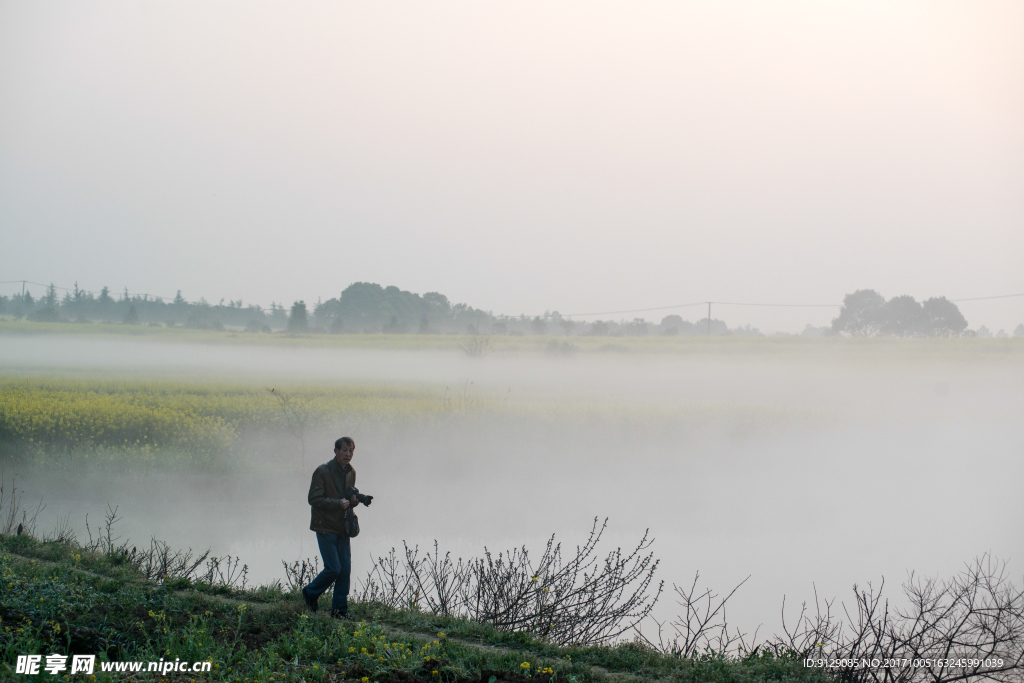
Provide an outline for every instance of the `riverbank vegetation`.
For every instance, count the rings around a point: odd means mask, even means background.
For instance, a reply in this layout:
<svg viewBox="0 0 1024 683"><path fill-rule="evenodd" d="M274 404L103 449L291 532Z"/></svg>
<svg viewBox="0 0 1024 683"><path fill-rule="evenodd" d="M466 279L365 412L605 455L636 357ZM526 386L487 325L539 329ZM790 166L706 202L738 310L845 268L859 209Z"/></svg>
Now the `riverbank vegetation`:
<svg viewBox="0 0 1024 683"><path fill-rule="evenodd" d="M4 632L0 637L0 671L4 680L36 680L13 672L18 654L97 654L99 661L210 661L209 674L117 674L102 672L98 662L94 680L104 683L113 680L314 681L418 683L422 681L527 683L654 680L743 682L776 681L828 681L820 669L806 668L796 655L759 651L738 659L710 651L683 658L664 654L642 644L628 642L606 645L559 646L532 633L497 628L487 623L369 600L351 602L351 623L307 612L297 591L278 584L250 588L222 576L218 580L188 572L150 581L123 545L83 547L72 538L35 539L27 535L0 535L0 570Z"/></svg>

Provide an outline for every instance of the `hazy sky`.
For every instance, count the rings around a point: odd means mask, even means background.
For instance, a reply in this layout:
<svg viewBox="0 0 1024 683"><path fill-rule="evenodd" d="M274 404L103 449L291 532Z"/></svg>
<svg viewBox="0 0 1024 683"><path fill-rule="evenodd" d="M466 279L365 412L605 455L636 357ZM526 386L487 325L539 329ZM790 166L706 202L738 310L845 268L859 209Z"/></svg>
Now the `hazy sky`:
<svg viewBox="0 0 1024 683"><path fill-rule="evenodd" d="M43 3L1 1L0 9L0 280L24 279L153 293L261 303L334 297L353 280L393 284L416 292L435 291L497 313L606 311L705 300L810 303L840 302L844 293L869 286L886 295L967 297L1024 292L1024 4L1020 2L503 2L356 3L204 2ZM772 331L828 323L835 310L719 308L714 316ZM961 305L971 324L1011 328L1024 321L1024 298ZM668 311L638 314L658 321ZM696 320L701 308L678 312Z"/></svg>

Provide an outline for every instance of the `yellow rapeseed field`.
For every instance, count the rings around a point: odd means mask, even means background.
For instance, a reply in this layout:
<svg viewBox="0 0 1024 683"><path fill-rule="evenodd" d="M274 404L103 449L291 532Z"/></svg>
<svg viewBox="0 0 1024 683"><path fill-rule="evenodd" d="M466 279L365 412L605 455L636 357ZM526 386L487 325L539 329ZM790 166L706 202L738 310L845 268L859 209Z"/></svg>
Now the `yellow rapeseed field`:
<svg viewBox="0 0 1024 683"><path fill-rule="evenodd" d="M300 420L312 425L329 418L358 415L384 417L404 413L423 415L445 409L443 403L425 393L353 389L296 389L283 391L288 400L287 409L266 389L225 385L202 385L181 383L0 377L0 444L32 444L45 449L70 451L91 448L120 448L150 450L170 448L187 452L217 452L229 447L239 434L247 430L286 430Z"/></svg>

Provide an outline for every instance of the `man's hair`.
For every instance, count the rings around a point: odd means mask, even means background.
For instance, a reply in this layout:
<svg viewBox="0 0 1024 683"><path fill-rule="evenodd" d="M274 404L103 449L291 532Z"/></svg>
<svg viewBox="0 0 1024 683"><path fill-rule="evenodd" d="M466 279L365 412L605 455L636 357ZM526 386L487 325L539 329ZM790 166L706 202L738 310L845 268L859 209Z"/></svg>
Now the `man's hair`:
<svg viewBox="0 0 1024 683"><path fill-rule="evenodd" d="M353 447L355 446L355 441L351 438L346 436L340 438L335 441L334 447L336 450L341 448L344 443Z"/></svg>

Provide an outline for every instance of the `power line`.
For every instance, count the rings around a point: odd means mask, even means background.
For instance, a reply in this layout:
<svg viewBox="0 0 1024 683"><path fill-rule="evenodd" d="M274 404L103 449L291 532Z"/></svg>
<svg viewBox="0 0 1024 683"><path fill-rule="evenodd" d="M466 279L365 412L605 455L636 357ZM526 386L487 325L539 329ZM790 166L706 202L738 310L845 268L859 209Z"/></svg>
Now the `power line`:
<svg viewBox="0 0 1024 683"><path fill-rule="evenodd" d="M634 313L690 307L700 305L708 304L742 306L761 307L815 307L838 308L844 304L802 304L768 303L731 302L717 301L702 301L698 302L668 306L610 311L583 313L563 314L563 317L569 317ZM969 298L953 299L949 301L956 302L987 300L1020 297L1024 296L1024 292L1019 294L1011 294Z"/></svg>
<svg viewBox="0 0 1024 683"><path fill-rule="evenodd" d="M826 307L833 308L842 306L842 304L777 304L755 303L745 303L727 302L713 301L708 303L723 305L750 306L769 307Z"/></svg>
<svg viewBox="0 0 1024 683"><path fill-rule="evenodd" d="M598 315L608 315L628 313L633 313L689 307L708 304L744 306L779 307L828 307L830 308L841 307L841 304L782 304L760 303L746 303L711 301L700 301L698 302L668 306L612 311L584 313L563 314L563 317L568 317Z"/></svg>
<svg viewBox="0 0 1024 683"><path fill-rule="evenodd" d="M1019 294L1012 294L992 296L978 297L971 298L953 299L949 301L956 302L971 301L984 300L997 299L1019 297L1024 296L1024 292Z"/></svg>
<svg viewBox="0 0 1024 683"><path fill-rule="evenodd" d="M626 310L584 313L563 314L563 317L588 316L591 315L606 315L641 312L660 310L664 310L702 305L708 302L700 301L698 302L668 306Z"/></svg>

